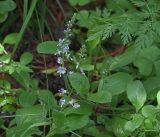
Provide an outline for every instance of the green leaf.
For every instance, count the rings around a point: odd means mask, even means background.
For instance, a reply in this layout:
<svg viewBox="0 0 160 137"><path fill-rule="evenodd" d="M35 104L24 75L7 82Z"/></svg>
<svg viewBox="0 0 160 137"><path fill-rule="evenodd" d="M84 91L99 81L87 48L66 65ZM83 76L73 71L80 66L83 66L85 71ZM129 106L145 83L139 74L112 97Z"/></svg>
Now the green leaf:
<svg viewBox="0 0 160 137"><path fill-rule="evenodd" d="M7 137L30 137L34 135L41 135L41 131L36 127L28 129L31 125L29 124L31 123L25 123L22 125L20 125L9 128L6 130Z"/></svg>
<svg viewBox="0 0 160 137"><path fill-rule="evenodd" d="M70 5L74 6L78 4L78 0L68 0L70 4Z"/></svg>
<svg viewBox="0 0 160 137"><path fill-rule="evenodd" d="M8 17L8 13L0 13L0 23L4 22L7 18Z"/></svg>
<svg viewBox="0 0 160 137"><path fill-rule="evenodd" d="M156 61L154 63L155 68L155 72L158 77L160 77L160 68L159 70L160 66L160 60Z"/></svg>
<svg viewBox="0 0 160 137"><path fill-rule="evenodd" d="M146 48L145 48L142 50L141 51L139 55L143 57L148 59L149 60L153 62L154 61L159 57L160 57L160 49L158 47L154 46Z"/></svg>
<svg viewBox="0 0 160 137"><path fill-rule="evenodd" d="M46 118L45 119L46 114L46 110L41 106L39 105L34 106L29 107L25 108L19 109L16 111L16 115L15 119L18 126L19 125L26 123L30 123L32 124L37 123L44 122Z"/></svg>
<svg viewBox="0 0 160 137"><path fill-rule="evenodd" d="M98 137L112 137L111 134L110 134L106 131L99 131L99 128L98 130L96 126L90 126L85 128L84 127L83 132L84 134L89 136Z"/></svg>
<svg viewBox="0 0 160 137"><path fill-rule="evenodd" d="M120 68L129 64L133 62L137 56L139 52L140 49L136 47L132 46L129 48L128 47L128 51L127 49L123 54L118 56L114 58L112 64L110 66L110 70L114 70L115 69Z"/></svg>
<svg viewBox="0 0 160 137"><path fill-rule="evenodd" d="M17 41L18 37L18 33L13 33L9 34L5 37L3 41L3 45L6 44L15 44Z"/></svg>
<svg viewBox="0 0 160 137"><path fill-rule="evenodd" d="M89 92L90 86L88 79L85 75L78 73L74 73L70 75L68 75L68 77L72 87L76 90L77 93L83 94L87 94Z"/></svg>
<svg viewBox="0 0 160 137"><path fill-rule="evenodd" d="M80 6L82 6L87 4L91 2L91 0L79 0L79 2L78 2Z"/></svg>
<svg viewBox="0 0 160 137"><path fill-rule="evenodd" d="M19 98L19 102L21 106L22 105L24 107L29 107L34 105L37 100L37 96L35 92L29 92L25 91L23 92L22 92Z"/></svg>
<svg viewBox="0 0 160 137"><path fill-rule="evenodd" d="M67 117L61 112L55 112L57 111L53 112L53 127L50 129L53 130L58 134L61 134L69 132L75 130L79 129L87 125L89 121L89 117L85 115L68 115ZM51 134L50 132L49 134Z"/></svg>
<svg viewBox="0 0 160 137"><path fill-rule="evenodd" d="M33 55L29 52L25 52L21 55L20 59L20 63L24 65L26 65L32 62L33 58Z"/></svg>
<svg viewBox="0 0 160 137"><path fill-rule="evenodd" d="M51 91L47 90L40 90L39 94L38 95L40 99L40 101L41 101L46 105L47 109L51 109L52 110L56 108L57 104L56 100L53 95Z"/></svg>
<svg viewBox="0 0 160 137"><path fill-rule="evenodd" d="M103 81L103 84L99 85L99 87L98 91L103 91L103 93L106 92L104 93L108 92L112 94L113 95L117 95L123 93L126 89L127 84L132 81L132 77L128 74L123 72L120 72L116 73L112 75L105 77Z"/></svg>
<svg viewBox="0 0 160 137"><path fill-rule="evenodd" d="M3 13L11 11L15 9L16 7L16 3L12 0L2 0L4 1L0 1L0 13Z"/></svg>
<svg viewBox="0 0 160 137"><path fill-rule="evenodd" d="M137 80L138 81L134 81L128 84L127 87L127 94L128 98L133 105L136 109L137 112L144 104L146 100L146 96L147 97L145 89L141 81Z"/></svg>
<svg viewBox="0 0 160 137"><path fill-rule="evenodd" d="M99 91L96 93L90 93L88 96L88 100L98 103L106 103L111 102L112 98L112 96L110 92L106 91L105 91L101 90L103 91Z"/></svg>
<svg viewBox="0 0 160 137"><path fill-rule="evenodd" d="M156 115L160 113L160 109L158 109L154 106L150 105L147 105L143 107L142 110L142 115L146 117L150 117L154 118Z"/></svg>
<svg viewBox="0 0 160 137"><path fill-rule="evenodd" d="M79 116L81 115L71 115L67 117L67 121L69 122L70 131L73 131L81 128L85 126L89 123L89 117L85 115Z"/></svg>
<svg viewBox="0 0 160 137"><path fill-rule="evenodd" d="M40 43L37 47L37 49L38 53L47 54L55 54L57 51L58 47L57 46L57 42L55 41L47 41Z"/></svg>
<svg viewBox="0 0 160 137"><path fill-rule="evenodd" d="M125 130L132 132L136 130L136 129L140 127L144 120L144 117L142 115L138 114L134 115L132 120L127 122L125 125Z"/></svg>
<svg viewBox="0 0 160 137"><path fill-rule="evenodd" d="M142 75L147 76L151 74L153 65L151 61L142 57L139 57L141 58L137 58L134 62L134 64L137 68L138 66L139 71Z"/></svg>

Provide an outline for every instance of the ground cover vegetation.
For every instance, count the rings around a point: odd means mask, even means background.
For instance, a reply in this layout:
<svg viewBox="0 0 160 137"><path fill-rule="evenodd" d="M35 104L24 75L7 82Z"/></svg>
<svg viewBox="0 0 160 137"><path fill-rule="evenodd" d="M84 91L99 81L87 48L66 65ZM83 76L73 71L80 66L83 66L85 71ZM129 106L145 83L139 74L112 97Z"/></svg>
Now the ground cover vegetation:
<svg viewBox="0 0 160 137"><path fill-rule="evenodd" d="M0 88L0 136L4 137L160 137L160 33L160 0L54 0L0 0Z"/></svg>

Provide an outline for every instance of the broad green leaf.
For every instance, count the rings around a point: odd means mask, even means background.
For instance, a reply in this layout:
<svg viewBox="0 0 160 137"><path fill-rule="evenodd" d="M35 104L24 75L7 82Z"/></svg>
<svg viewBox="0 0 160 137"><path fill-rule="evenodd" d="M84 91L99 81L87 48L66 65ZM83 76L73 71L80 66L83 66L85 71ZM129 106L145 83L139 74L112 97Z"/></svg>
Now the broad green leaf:
<svg viewBox="0 0 160 137"><path fill-rule="evenodd" d="M103 91L99 91L96 93L90 93L88 96L88 100L98 103L106 103L111 102L112 98L112 96L110 92L109 91L105 91L101 90Z"/></svg>
<svg viewBox="0 0 160 137"><path fill-rule="evenodd" d="M3 42L3 46L5 44L15 44L17 41L18 37L18 33L12 33L8 35L4 38Z"/></svg>
<svg viewBox="0 0 160 137"><path fill-rule="evenodd" d="M136 47L133 46L131 47L122 54L114 58L112 64L110 66L110 70L112 70L120 68L129 64L133 62L137 56L139 52L140 49Z"/></svg>
<svg viewBox="0 0 160 137"><path fill-rule="evenodd" d="M79 2L78 2L80 6L82 6L87 4L92 1L90 0L79 0Z"/></svg>
<svg viewBox="0 0 160 137"><path fill-rule="evenodd" d="M154 62L155 70L156 75L160 77L160 68L159 70L160 66L160 60Z"/></svg>
<svg viewBox="0 0 160 137"><path fill-rule="evenodd" d="M160 90L157 94L157 100L159 107L160 105Z"/></svg>
<svg viewBox="0 0 160 137"><path fill-rule="evenodd" d="M67 120L69 124L70 130L71 131L73 131L84 127L85 126L89 123L89 117L85 115L69 115L68 117L67 115Z"/></svg>
<svg viewBox="0 0 160 137"><path fill-rule="evenodd" d="M94 69L94 65L88 64L81 64L80 67L81 68L85 71L93 71Z"/></svg>
<svg viewBox="0 0 160 137"><path fill-rule="evenodd" d="M58 47L57 46L57 42L55 41L47 41L40 43L37 47L37 49L38 53L47 54L55 54L57 51Z"/></svg>
<svg viewBox="0 0 160 137"><path fill-rule="evenodd" d="M37 100L37 96L35 92L31 92L25 91L23 92L22 92L19 98L19 102L21 106L22 105L24 107L30 107L34 105Z"/></svg>
<svg viewBox="0 0 160 137"><path fill-rule="evenodd" d="M69 132L75 130L80 129L88 124L89 120L89 117L85 115L70 115L66 117L63 113L59 112L53 112L53 127L50 129L53 130L58 134L61 134Z"/></svg>
<svg viewBox="0 0 160 137"><path fill-rule="evenodd" d="M146 48L142 50L141 49L140 56L141 56L148 59L148 60L155 61L159 56L160 58L160 49L159 48L155 46L151 46L151 47Z"/></svg>
<svg viewBox="0 0 160 137"><path fill-rule="evenodd" d="M40 101L44 103L45 104L47 108L52 110L56 108L57 104L56 100L53 95L51 91L47 90L40 90L38 94Z"/></svg>
<svg viewBox="0 0 160 137"><path fill-rule="evenodd" d="M78 4L78 0L68 0L70 4L70 5L74 6Z"/></svg>
<svg viewBox="0 0 160 137"><path fill-rule="evenodd" d="M152 105L147 105L143 107L142 110L142 115L146 117L150 117L154 118L157 114L160 114L160 109L159 109Z"/></svg>
<svg viewBox="0 0 160 137"><path fill-rule="evenodd" d="M147 59L140 57L141 58L137 58L134 62L134 64L137 68L138 66L139 71L142 75L147 76L151 74L153 65L151 61Z"/></svg>
<svg viewBox="0 0 160 137"><path fill-rule="evenodd" d="M32 62L33 58L33 55L29 52L25 52L21 55L20 59L20 63L24 65L26 65Z"/></svg>
<svg viewBox="0 0 160 137"><path fill-rule="evenodd" d="M99 128L98 130L96 126L90 126L85 128L84 127L83 132L86 136L87 135L95 137L112 137L112 135L107 132L109 131L99 131Z"/></svg>
<svg viewBox="0 0 160 137"><path fill-rule="evenodd" d="M143 84L146 90L148 99L153 99L154 100L156 98L158 90L160 90L160 77L151 77L147 78L147 79L143 81Z"/></svg>
<svg viewBox="0 0 160 137"><path fill-rule="evenodd" d="M132 120L127 122L125 125L125 130L132 132L136 130L136 129L140 127L144 120L144 117L142 115L138 114L134 115Z"/></svg>
<svg viewBox="0 0 160 137"><path fill-rule="evenodd" d="M74 73L70 75L68 75L68 77L72 87L76 90L77 93L83 94L87 94L89 92L90 86L88 79L85 75L78 73Z"/></svg>
<svg viewBox="0 0 160 137"><path fill-rule="evenodd" d="M127 94L128 98L133 105L136 109L137 112L144 104L146 100L146 96L147 97L145 89L141 81L137 80L138 81L134 81L128 84L127 87Z"/></svg>
<svg viewBox="0 0 160 137"><path fill-rule="evenodd" d="M45 121L46 111L47 110L43 109L45 108L39 105L37 105L35 106L28 107L26 108L19 109L16 111L16 115L15 119L18 126L19 125L26 123L31 123L31 124L43 122Z"/></svg>
<svg viewBox="0 0 160 137"><path fill-rule="evenodd" d="M4 55L0 56L0 62L7 63L9 63L11 56L9 53L8 55Z"/></svg>
<svg viewBox="0 0 160 137"><path fill-rule="evenodd" d="M103 90L103 88L104 80L102 79L99 84L98 91L95 93L90 93L88 96L88 100L98 103L104 103L111 102L112 98L112 94L108 91L107 90Z"/></svg>
<svg viewBox="0 0 160 137"><path fill-rule="evenodd" d="M8 17L8 13L0 13L0 23L4 22L7 18Z"/></svg>
<svg viewBox="0 0 160 137"><path fill-rule="evenodd" d="M16 7L16 3L12 0L2 0L4 1L0 1L0 13L3 13L11 11L15 9Z"/></svg>
<svg viewBox="0 0 160 137"><path fill-rule="evenodd" d="M30 137L34 135L41 135L41 132L37 127L31 128L30 129L26 131L26 129L27 129L32 125L29 123L25 123L22 125L20 125L9 128L6 130L7 137Z"/></svg>
<svg viewBox="0 0 160 137"><path fill-rule="evenodd" d="M151 92L156 89L159 89L160 87L160 77L151 77L147 78L147 79L143 81L143 84L147 92L147 95L150 91Z"/></svg>
<svg viewBox="0 0 160 137"><path fill-rule="evenodd" d="M100 86L99 84L99 92L103 91L103 93L106 92L108 92L112 94L112 95L116 95L120 94L125 91L126 91L126 87L128 83L132 81L132 77L128 74L123 72L119 72L117 73L116 73L112 75L108 76L103 79L103 84Z"/></svg>

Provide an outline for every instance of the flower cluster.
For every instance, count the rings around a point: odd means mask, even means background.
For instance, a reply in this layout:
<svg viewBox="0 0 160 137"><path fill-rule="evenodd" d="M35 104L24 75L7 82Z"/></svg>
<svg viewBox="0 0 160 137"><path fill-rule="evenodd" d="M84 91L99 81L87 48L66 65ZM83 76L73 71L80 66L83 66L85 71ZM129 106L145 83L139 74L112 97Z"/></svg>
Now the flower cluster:
<svg viewBox="0 0 160 137"><path fill-rule="evenodd" d="M64 66L64 60L66 59L70 59L70 53L69 48L70 42L71 44L70 38L72 35L72 29L71 29L75 20L75 14L74 14L70 21L67 23L67 26L65 30L64 31L65 36L64 37L63 39L59 39L58 48L57 52L55 54L57 57L57 62L60 66L58 67L57 72L60 76L66 73L66 68Z"/></svg>
<svg viewBox="0 0 160 137"><path fill-rule="evenodd" d="M60 99L59 103L60 107L64 107L62 106L70 104L73 108L75 108L76 109L80 107L80 104L77 103L75 99L71 99L68 103L65 99Z"/></svg>

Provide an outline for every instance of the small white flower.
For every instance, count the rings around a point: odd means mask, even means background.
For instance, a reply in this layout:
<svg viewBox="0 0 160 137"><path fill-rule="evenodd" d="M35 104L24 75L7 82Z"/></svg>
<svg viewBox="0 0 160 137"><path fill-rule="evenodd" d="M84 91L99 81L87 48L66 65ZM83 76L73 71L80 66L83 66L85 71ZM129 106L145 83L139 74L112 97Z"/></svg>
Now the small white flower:
<svg viewBox="0 0 160 137"><path fill-rule="evenodd" d="M63 45L65 40L63 39L59 39L59 43L58 46L62 46Z"/></svg>
<svg viewBox="0 0 160 137"><path fill-rule="evenodd" d="M58 67L57 72L58 73L60 74L61 77L61 75L66 73L66 68L62 67Z"/></svg>
<svg viewBox="0 0 160 137"><path fill-rule="evenodd" d="M61 51L60 50L56 50L58 51L54 54L57 55L61 56L59 55L61 55Z"/></svg>
<svg viewBox="0 0 160 137"><path fill-rule="evenodd" d="M64 94L68 92L63 88L62 88L58 90L61 94Z"/></svg>
<svg viewBox="0 0 160 137"><path fill-rule="evenodd" d="M73 105L73 109L74 107L75 109L80 107L80 104L76 103L74 103Z"/></svg>
<svg viewBox="0 0 160 137"><path fill-rule="evenodd" d="M80 70L81 74L85 75L84 71L81 67Z"/></svg>
<svg viewBox="0 0 160 137"><path fill-rule="evenodd" d="M2 62L0 62L0 67L3 67L4 65L4 63Z"/></svg>
<svg viewBox="0 0 160 137"><path fill-rule="evenodd" d="M59 103L62 108L63 106L64 104L65 106L66 100L64 99L60 99Z"/></svg>
<svg viewBox="0 0 160 137"><path fill-rule="evenodd" d="M73 106L75 102L75 99L71 99L69 102L69 104L71 104Z"/></svg>
<svg viewBox="0 0 160 137"><path fill-rule="evenodd" d="M62 64L63 63L63 59L60 57L57 58L57 63L60 64Z"/></svg>
<svg viewBox="0 0 160 137"><path fill-rule="evenodd" d="M67 46L66 45L63 49L63 53L66 53L66 55L69 51L69 47Z"/></svg>
<svg viewBox="0 0 160 137"><path fill-rule="evenodd" d="M73 71L69 71L69 75L72 75L74 72Z"/></svg>

